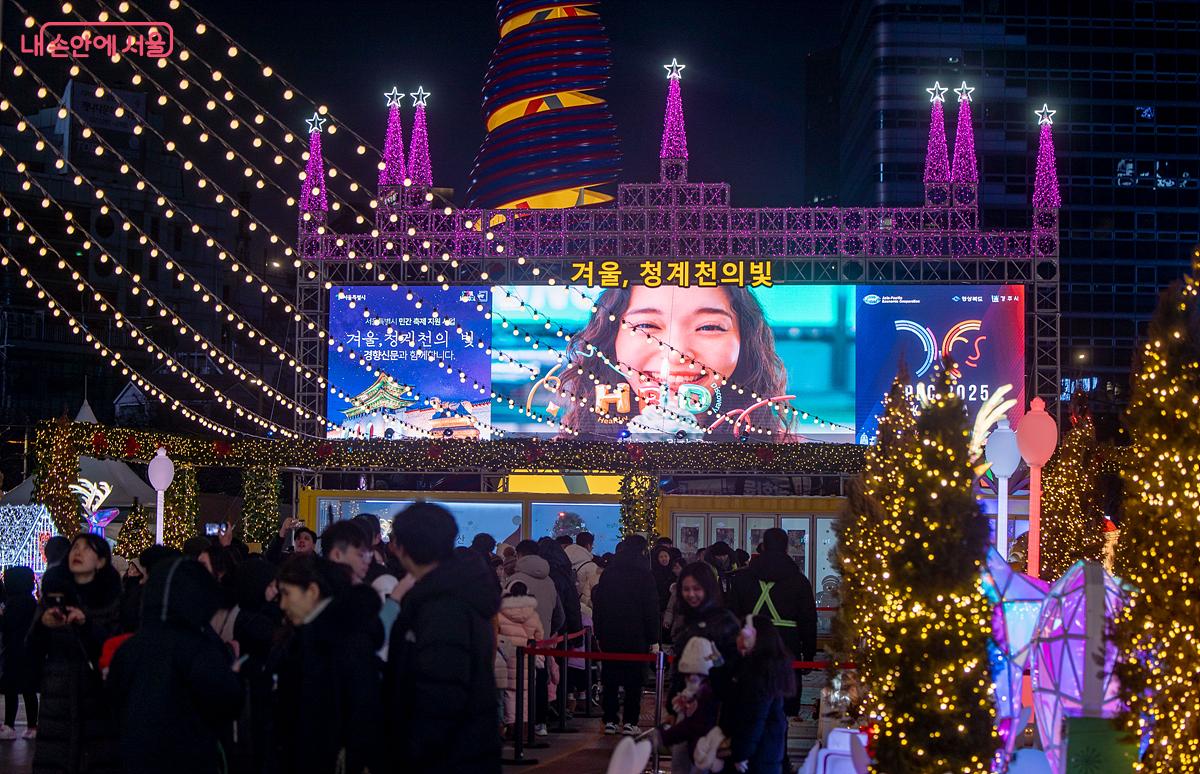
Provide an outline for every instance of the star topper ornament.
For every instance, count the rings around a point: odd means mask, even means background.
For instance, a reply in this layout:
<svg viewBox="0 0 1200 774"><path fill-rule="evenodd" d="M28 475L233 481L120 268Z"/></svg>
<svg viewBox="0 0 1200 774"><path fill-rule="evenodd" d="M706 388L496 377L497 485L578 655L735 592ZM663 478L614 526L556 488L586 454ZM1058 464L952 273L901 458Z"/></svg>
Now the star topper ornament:
<svg viewBox="0 0 1200 774"><path fill-rule="evenodd" d="M964 80L959 88L954 89L954 91L958 96L958 102L971 102L972 100L971 94L976 89L973 87L969 87Z"/></svg>
<svg viewBox="0 0 1200 774"><path fill-rule="evenodd" d="M945 102L945 94L949 89L946 87L941 87L939 82L935 81L935 84L930 88L925 89L931 96L931 102Z"/></svg>
<svg viewBox="0 0 1200 774"><path fill-rule="evenodd" d="M664 67L668 72L668 79L681 80L681 71L687 66L677 62L677 59L673 57L672 62Z"/></svg>
<svg viewBox="0 0 1200 774"><path fill-rule="evenodd" d="M1047 104L1044 103L1042 109L1034 111L1038 118L1038 125L1052 125L1053 123L1052 117L1057 111L1049 108Z"/></svg>
<svg viewBox="0 0 1200 774"><path fill-rule="evenodd" d="M310 133L318 133L323 130L323 126L326 121L326 119L320 116L319 113L314 113L312 118L306 120Z"/></svg>
<svg viewBox="0 0 1200 774"><path fill-rule="evenodd" d="M417 92L409 95L413 100L413 107L426 107L426 101L432 95L428 92L426 92L420 85Z"/></svg>
<svg viewBox="0 0 1200 774"><path fill-rule="evenodd" d="M384 94L387 101L387 107L402 107L401 103L404 96L404 94L399 91L397 87L393 86L392 90Z"/></svg>

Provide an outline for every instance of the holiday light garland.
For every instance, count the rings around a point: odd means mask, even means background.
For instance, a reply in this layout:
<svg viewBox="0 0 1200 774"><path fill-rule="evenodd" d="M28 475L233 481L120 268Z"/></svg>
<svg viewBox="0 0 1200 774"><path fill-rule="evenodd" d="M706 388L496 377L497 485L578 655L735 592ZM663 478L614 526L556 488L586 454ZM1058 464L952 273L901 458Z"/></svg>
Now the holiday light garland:
<svg viewBox="0 0 1200 774"><path fill-rule="evenodd" d="M1127 495L1116 557L1116 572L1136 589L1115 622L1112 633L1119 650L1117 669L1125 711L1121 717L1127 730L1142 740L1136 771L1160 774L1200 770L1200 681L1195 680L1200 657L1197 602L1200 598L1200 487L1200 344L1200 250L1194 256L1191 276L1173 284L1162 296L1140 356L1126 419L1137 452L1125 471Z"/></svg>
<svg viewBox="0 0 1200 774"><path fill-rule="evenodd" d="M185 542L198 534L199 508L196 471L193 465L176 462L175 474L171 484L166 491L164 503L164 544L170 547L182 550Z"/></svg>
<svg viewBox="0 0 1200 774"><path fill-rule="evenodd" d="M34 474L34 490L30 501L42 504L47 508L59 534L74 536L82 529L82 513L79 500L69 488L80 477L79 453L74 449L71 439L65 431L67 424L64 419L54 423L54 430L43 436L39 432L38 441L42 448L37 450L37 467Z"/></svg>

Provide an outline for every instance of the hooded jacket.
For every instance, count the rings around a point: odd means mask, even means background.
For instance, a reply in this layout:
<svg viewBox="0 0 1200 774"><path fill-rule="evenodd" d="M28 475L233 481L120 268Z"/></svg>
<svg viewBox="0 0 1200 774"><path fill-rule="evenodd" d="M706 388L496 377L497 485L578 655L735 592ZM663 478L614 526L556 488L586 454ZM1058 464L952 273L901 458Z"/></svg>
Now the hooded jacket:
<svg viewBox="0 0 1200 774"><path fill-rule="evenodd" d="M376 652L384 642L378 617L379 597L371 587L359 584L339 592L313 620L295 628L273 657L276 677L274 741L276 770L290 774L327 774L336 770L338 758L344 752L346 774L360 774L365 767L372 772L380 771L384 735L380 664Z"/></svg>
<svg viewBox="0 0 1200 774"><path fill-rule="evenodd" d="M551 538L543 538L538 543L540 556L548 561L550 578L554 583L563 610L565 631L570 634L578 631L583 627L580 599L575 576L570 560L561 545Z"/></svg>
<svg viewBox="0 0 1200 774"><path fill-rule="evenodd" d="M753 558L745 570L731 574L731 587L728 600L730 609L741 619L752 613L773 618L772 605L779 620L774 621L786 647L799 660L813 660L816 651L817 619L813 590L809 581L790 556L782 552L765 552ZM770 599L769 605L763 597L765 592ZM764 603L756 612L760 599Z"/></svg>
<svg viewBox="0 0 1200 774"><path fill-rule="evenodd" d="M494 661L496 638L493 621L500 607L499 589L491 579L491 568L478 556L448 558L418 580L405 597L390 639L386 682L389 731L399 743L394 755L389 755L389 771L407 774L454 772L458 774L496 773L500 771L500 740L498 731Z"/></svg>
<svg viewBox="0 0 1200 774"><path fill-rule="evenodd" d="M658 641L660 622L654 581L643 553L633 550L625 550L617 553L609 563L592 592L593 622L596 636L602 649L609 652L632 653L647 653L651 645Z"/></svg>
<svg viewBox="0 0 1200 774"><path fill-rule="evenodd" d="M512 574L508 578L503 589L506 593L516 581L523 582L526 586L529 594L538 601L538 613L542 621L543 629L547 636L551 636L561 628L565 619L563 607L554 582L550 577L550 566L546 559L535 555L518 557L514 565Z"/></svg>
<svg viewBox="0 0 1200 774"><path fill-rule="evenodd" d="M237 675L232 671L230 653L208 623L219 605L220 589L205 568L193 559L179 558L156 565L145 586L141 628L116 651L107 680L117 720L122 756L126 773L135 774L161 771L165 760L171 760L171 771L204 774L221 771L224 754L222 740L242 705L242 690Z"/></svg>
<svg viewBox="0 0 1200 774"><path fill-rule="evenodd" d="M496 674L496 686L505 691L505 723L512 723L515 719L515 695L517 684L517 647L526 645L527 641L544 639L545 635L537 609L537 600L530 595L503 598L497 620L498 647L502 657L504 669ZM526 717L528 717L528 693L526 693ZM542 661L543 657L539 656L537 661Z"/></svg>

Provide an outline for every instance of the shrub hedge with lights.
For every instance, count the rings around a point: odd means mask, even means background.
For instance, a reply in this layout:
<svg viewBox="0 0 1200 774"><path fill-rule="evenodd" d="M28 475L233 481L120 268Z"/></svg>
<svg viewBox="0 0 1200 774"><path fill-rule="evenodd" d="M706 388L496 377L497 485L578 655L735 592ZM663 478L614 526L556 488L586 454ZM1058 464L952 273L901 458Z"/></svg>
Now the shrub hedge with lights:
<svg viewBox="0 0 1200 774"><path fill-rule="evenodd" d="M1096 442L1095 428L1083 405L1076 401L1072 405L1071 421L1073 426L1064 436L1062 442L1045 468L1043 474L1041 514L1040 578L1052 582L1060 578L1079 559L1099 560L1103 551L1105 518L1099 495L1100 457L1102 453Z"/></svg>
<svg viewBox="0 0 1200 774"><path fill-rule="evenodd" d="M241 530L241 537L245 542L266 544L277 531L279 522L280 482L279 470L270 467L256 466L243 470L243 499L242 516L237 528Z"/></svg>
<svg viewBox="0 0 1200 774"><path fill-rule="evenodd" d="M897 377L885 399L875 442L867 449L864 471L850 483L847 505L834 527L837 538L836 557L842 576L841 603L834 621L833 633L840 661L869 664L869 651L880 646L877 616L887 575L883 552L883 536L888 524L900 520L905 502L906 456L911 454L917 441L912 401L903 388L907 378L902 375ZM864 686L869 696L870 686L868 682Z"/></svg>
<svg viewBox="0 0 1200 774"><path fill-rule="evenodd" d="M1192 276L1171 286L1162 296L1140 356L1126 421L1137 452L1125 470L1127 496L1116 559L1116 571L1137 590L1115 620L1113 634L1120 651L1116 668L1126 709L1122 717L1127 728L1140 736L1144 748L1136 770L1155 773L1200 771L1200 682L1196 678L1200 655L1200 406L1200 266L1193 266Z"/></svg>
<svg viewBox="0 0 1200 774"><path fill-rule="evenodd" d="M980 572L990 541L987 521L982 517L973 493L966 411L944 376L936 397L922 407L916 419L916 442L901 444L895 480L899 490L884 507L879 549L885 574L877 581L874 646L865 648L862 675L872 698L866 709L876 727L876 770L911 774L988 771L998 740L995 731L987 648L992 610L979 585Z"/></svg>
<svg viewBox="0 0 1200 774"><path fill-rule="evenodd" d="M154 544L154 536L144 507L138 502L126 517L119 531L114 553L128 560L136 559L142 551Z"/></svg>

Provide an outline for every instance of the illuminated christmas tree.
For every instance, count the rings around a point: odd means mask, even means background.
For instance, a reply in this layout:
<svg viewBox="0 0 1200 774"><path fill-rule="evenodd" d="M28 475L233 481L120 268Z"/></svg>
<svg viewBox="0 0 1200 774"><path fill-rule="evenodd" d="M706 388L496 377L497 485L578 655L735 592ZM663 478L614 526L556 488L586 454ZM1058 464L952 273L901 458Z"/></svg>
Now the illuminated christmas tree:
<svg viewBox="0 0 1200 774"><path fill-rule="evenodd" d="M1117 573L1137 589L1114 623L1114 637L1120 650L1117 671L1127 711L1122 715L1127 728L1141 737L1143 750L1138 770L1158 774L1200 770L1200 682L1195 677L1200 658L1200 612L1196 603L1200 598L1200 501L1200 359L1200 265L1193 265L1192 275L1173 285L1163 294L1140 357L1126 420L1137 452L1126 469L1127 497L1117 552Z"/></svg>
<svg viewBox="0 0 1200 774"><path fill-rule="evenodd" d="M1085 405L1076 400L1072 407L1072 429L1066 433L1061 444L1043 471L1041 515L1041 545L1040 576L1050 582L1058 579L1079 559L1100 560L1104 544L1104 514L1099 501L1099 465L1095 429Z"/></svg>
<svg viewBox="0 0 1200 774"><path fill-rule="evenodd" d="M922 407L916 419L916 443L905 445L897 481L901 486L894 502L885 504L880 550L886 572L878 582L875 643L866 649L861 678L867 683L871 701L866 708L876 727L877 771L910 774L988 771L998 740L995 732L987 649L992 611L978 584L989 541L989 530L974 497L966 411L944 374L937 395Z"/></svg>
<svg viewBox="0 0 1200 774"><path fill-rule="evenodd" d="M833 630L840 661L869 664L869 652L878 646L879 624L876 618L887 570L882 552L885 524L901 519L904 502L905 480L908 472L904 459L913 453L917 441L912 401L905 391L908 376L902 371L894 381L885 399L875 442L867 451L863 473L851 483L847 506L835 526L837 538L836 559L842 575L841 600ZM869 680L863 684L869 695Z"/></svg>
<svg viewBox="0 0 1200 774"><path fill-rule="evenodd" d="M69 424L63 418L50 427L39 431L37 441L38 468L35 474L35 486L32 501L46 506L60 535L73 536L81 530L82 520L82 511L79 497L70 490L70 486L76 483L80 478L79 457L73 449L66 430Z"/></svg>
<svg viewBox="0 0 1200 774"><path fill-rule="evenodd" d="M245 542L266 544L278 530L279 519L280 482L278 470L270 467L252 467L243 471L243 502L242 517L239 526L242 533L241 537Z"/></svg>
<svg viewBox="0 0 1200 774"><path fill-rule="evenodd" d="M135 503L133 508L122 523L114 551L118 555L128 560L136 559L141 552L153 545L154 535L144 507L139 503Z"/></svg>
<svg viewBox="0 0 1200 774"><path fill-rule="evenodd" d="M386 94L388 110L388 117L383 154L378 181L378 186L401 186L406 175L402 125L399 109L403 95L394 86L392 91Z"/></svg>
<svg viewBox="0 0 1200 774"><path fill-rule="evenodd" d="M197 529L199 510L196 471L191 465L177 465L173 482L165 492L164 515L164 544L181 550L185 541L198 534Z"/></svg>
<svg viewBox="0 0 1200 774"><path fill-rule="evenodd" d="M324 213L328 211L328 207L324 177L324 169L321 136L325 119L315 113L312 118L307 120L309 127L309 147L306 168L301 185L301 192L299 207L301 213Z"/></svg>
<svg viewBox="0 0 1200 774"><path fill-rule="evenodd" d="M411 94L415 109L414 123L409 144L408 175L413 186L425 188L432 186L433 182L426 116L426 102L430 94L419 87L418 92Z"/></svg>

